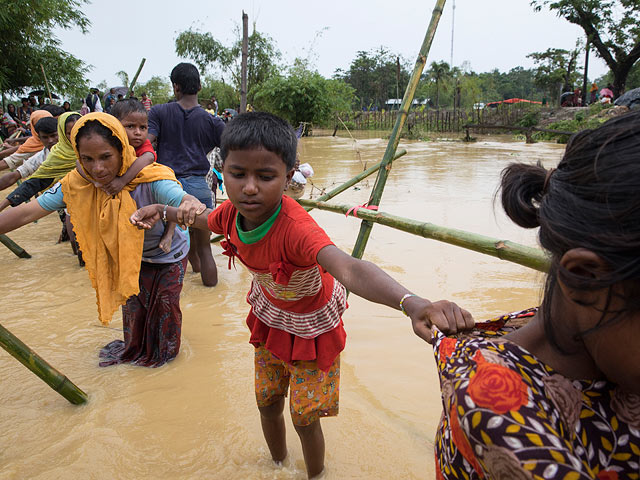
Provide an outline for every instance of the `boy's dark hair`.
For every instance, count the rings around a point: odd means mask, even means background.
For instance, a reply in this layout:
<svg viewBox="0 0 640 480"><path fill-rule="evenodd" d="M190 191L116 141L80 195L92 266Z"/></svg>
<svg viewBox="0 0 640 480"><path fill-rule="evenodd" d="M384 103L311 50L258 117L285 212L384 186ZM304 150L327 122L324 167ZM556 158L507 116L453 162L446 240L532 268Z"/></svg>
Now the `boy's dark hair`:
<svg viewBox="0 0 640 480"><path fill-rule="evenodd" d="M36 123L35 128L36 132L40 135L47 134L54 134L57 130L58 120L52 117L46 117L41 119Z"/></svg>
<svg viewBox="0 0 640 480"><path fill-rule="evenodd" d="M583 336L601 325L610 308L614 285L619 284L623 287L621 293L625 306L616 312L616 320L627 313L640 310L640 196L638 192L640 185L640 164L638 157L640 146L640 110L611 120L594 130L585 130L572 136L567 145L565 153L556 170L547 170L541 165L511 164L503 170L501 184L502 205L508 216L518 225L527 228L539 228L539 242L551 255L551 265L546 283L542 308L545 321L545 333L555 347L563 352L555 338L551 315L552 296L559 278L568 288L583 291L608 290L608 299L597 327L579 335ZM594 271L581 275L568 271L559 264L564 253L575 248L585 248L597 254L608 267L608 273Z"/></svg>
<svg viewBox="0 0 640 480"><path fill-rule="evenodd" d="M111 114L119 120L121 120L131 113L142 113L147 117L147 111L143 105L140 101L134 98L127 98L119 101L115 103L111 109Z"/></svg>
<svg viewBox="0 0 640 480"><path fill-rule="evenodd" d="M175 66L171 72L170 77L172 83L176 84L180 87L180 91L184 94L189 95L197 94L201 86L199 73L197 68L192 64L184 62Z"/></svg>
<svg viewBox="0 0 640 480"><path fill-rule="evenodd" d="M89 120L79 129L76 135L76 145L79 145L81 139L95 134L102 137L112 146L122 153L123 149L123 146L120 140L114 135L110 129L97 120Z"/></svg>
<svg viewBox="0 0 640 480"><path fill-rule="evenodd" d="M296 161L297 139L295 132L288 122L272 114L264 112L251 112L238 115L225 127L221 139L221 156L224 162L230 150L247 150L263 148L280 156L289 170L293 169Z"/></svg>
<svg viewBox="0 0 640 480"><path fill-rule="evenodd" d="M51 104L45 104L39 109L43 110L48 111L52 116L57 117L64 113L65 113L65 111L63 107Z"/></svg>

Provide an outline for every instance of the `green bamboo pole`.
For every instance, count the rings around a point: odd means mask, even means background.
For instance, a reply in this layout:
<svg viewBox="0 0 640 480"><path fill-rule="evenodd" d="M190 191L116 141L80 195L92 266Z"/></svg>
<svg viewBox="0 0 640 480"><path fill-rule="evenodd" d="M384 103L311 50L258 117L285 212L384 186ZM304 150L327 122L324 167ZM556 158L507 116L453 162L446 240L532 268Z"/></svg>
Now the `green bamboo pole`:
<svg viewBox="0 0 640 480"><path fill-rule="evenodd" d="M27 252L21 247L7 236L3 234L0 234L0 243L3 244L17 256L21 258L31 258L31 255Z"/></svg>
<svg viewBox="0 0 640 480"><path fill-rule="evenodd" d="M510 241L493 238L482 235L401 217L382 212L376 212L360 207L353 215L372 223L376 223L394 228L405 232L457 246L492 256L537 270L547 272L549 268L549 260L542 250L535 248L521 245ZM298 201L304 208L309 207L344 214L354 207L346 205L331 204L315 200L299 199Z"/></svg>
<svg viewBox="0 0 640 480"><path fill-rule="evenodd" d="M437 0L433 11L432 16L411 77L404 94L399 113L386 149L368 204L378 206L380 202L392 160L400 139L400 135L407 117L418 84L426 62L427 58L446 0ZM362 258L373 224L368 221L363 221L351 256Z"/></svg>
<svg viewBox="0 0 640 480"><path fill-rule="evenodd" d="M137 71L134 76L131 82L130 81L128 97L130 98L133 92L133 89L136 83L138 77L146 61L146 58L142 58L142 60Z"/></svg>
<svg viewBox="0 0 640 480"><path fill-rule="evenodd" d="M317 198L318 201L324 201L334 197L346 190L377 171L380 167L382 162L378 162L378 163L362 172L329 192ZM393 162L408 153L405 149L400 149L393 158ZM223 235L219 235L212 238L210 242L213 243L217 243L225 238ZM307 212L311 210L315 207L306 207Z"/></svg>
<svg viewBox="0 0 640 480"><path fill-rule="evenodd" d="M383 162L381 161L357 175L341 185L317 198L317 201L324 201L333 198L347 189L363 180L365 178L378 171ZM394 161L403 156L408 152L404 149L400 149L395 155L392 161ZM313 207L307 207L305 208L308 212L313 209Z"/></svg>
<svg viewBox="0 0 640 480"><path fill-rule="evenodd" d="M65 376L53 367L8 330L0 324L0 346L4 349L45 382L55 391L61 395L71 403L77 405L82 404L87 402L87 395Z"/></svg>

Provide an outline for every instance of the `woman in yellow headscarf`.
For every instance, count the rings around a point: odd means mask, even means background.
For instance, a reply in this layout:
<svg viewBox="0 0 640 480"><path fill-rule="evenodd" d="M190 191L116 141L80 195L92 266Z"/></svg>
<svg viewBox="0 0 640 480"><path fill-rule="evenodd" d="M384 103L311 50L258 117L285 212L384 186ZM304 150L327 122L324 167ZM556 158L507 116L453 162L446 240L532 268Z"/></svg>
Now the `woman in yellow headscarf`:
<svg viewBox="0 0 640 480"><path fill-rule="evenodd" d="M158 247L164 229L161 223L149 230L139 230L128 221L136 209L149 204L179 206L181 211L201 213L205 207L198 200L184 192L169 168L156 163L145 167L118 195L110 196L99 188L125 172L136 158L134 149L130 146L123 126L113 116L102 113L92 113L82 117L75 125L71 133L71 142L87 179L74 169L36 201L24 204L0 214L0 233L8 232L66 206L97 297L98 315L102 324L108 324L118 306L123 305L124 341L113 341L100 351L100 366L127 362L148 366L159 366L174 358L179 352L182 320L179 301L188 250L187 237L182 230L176 229L169 254Z"/></svg>
<svg viewBox="0 0 640 480"><path fill-rule="evenodd" d="M80 114L76 112L68 112L63 114L58 118L57 131L58 142L54 145L44 161L31 176L10 193L0 204L0 211L9 206L14 207L26 202L40 192L48 188L76 167L76 154L70 142L71 131L76 121L80 118Z"/></svg>

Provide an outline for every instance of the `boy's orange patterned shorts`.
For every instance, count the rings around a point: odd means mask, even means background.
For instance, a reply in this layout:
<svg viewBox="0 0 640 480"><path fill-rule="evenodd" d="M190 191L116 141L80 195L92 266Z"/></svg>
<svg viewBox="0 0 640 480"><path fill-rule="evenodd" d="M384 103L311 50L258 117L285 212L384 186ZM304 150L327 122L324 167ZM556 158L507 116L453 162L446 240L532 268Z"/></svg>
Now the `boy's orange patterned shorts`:
<svg viewBox="0 0 640 480"><path fill-rule="evenodd" d="M289 364L279 359L264 347L255 348L255 390L258 407L265 407L275 402L279 396L287 396L287 391L291 390L290 407L293 423L297 426L307 426L322 417L337 416L339 408L339 381L340 377L339 356L335 359L328 372L324 372L317 367L316 361L295 361Z"/></svg>

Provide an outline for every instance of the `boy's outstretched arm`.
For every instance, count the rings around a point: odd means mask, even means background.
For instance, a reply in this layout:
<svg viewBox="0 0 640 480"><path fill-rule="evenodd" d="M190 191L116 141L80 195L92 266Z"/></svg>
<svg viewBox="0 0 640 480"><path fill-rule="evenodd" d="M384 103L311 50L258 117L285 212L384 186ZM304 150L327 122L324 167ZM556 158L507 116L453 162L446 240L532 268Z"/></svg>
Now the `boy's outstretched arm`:
<svg viewBox="0 0 640 480"><path fill-rule="evenodd" d="M39 219L51 213L52 212L41 207L38 201L32 201L11 208L1 213L0 214L0 235L16 229L24 225Z"/></svg>
<svg viewBox="0 0 640 480"><path fill-rule="evenodd" d="M349 290L355 294L373 302L382 304L400 310L400 302L404 296L411 293L382 270L372 263L354 258L343 252L333 245L329 245L320 250L317 256L317 262ZM403 306L406 312L411 319L414 333L429 343L432 337L430 329L433 324L445 333L449 334L473 327L474 321L470 313L451 302L444 300L433 303L418 296L408 296L403 302Z"/></svg>
<svg viewBox="0 0 640 480"><path fill-rule="evenodd" d="M145 152L133 162L127 170L121 177L117 177L109 183L100 187L103 191L109 195L115 195L121 191L128 183L134 179L143 168L154 163L155 157L151 152Z"/></svg>

